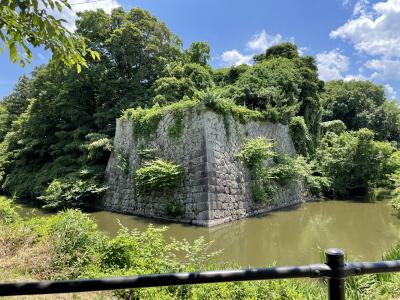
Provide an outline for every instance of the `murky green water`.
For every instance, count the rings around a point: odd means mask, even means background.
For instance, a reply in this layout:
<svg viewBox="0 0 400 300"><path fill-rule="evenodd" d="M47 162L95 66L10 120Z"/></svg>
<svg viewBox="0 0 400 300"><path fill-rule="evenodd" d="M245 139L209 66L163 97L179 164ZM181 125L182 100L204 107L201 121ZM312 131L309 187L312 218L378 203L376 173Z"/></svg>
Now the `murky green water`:
<svg viewBox="0 0 400 300"><path fill-rule="evenodd" d="M207 240L214 240L213 249L224 249L223 253L217 258L221 261L233 261L238 263L242 266L263 266L275 261L280 265L295 264L318 263L320 259L319 248L338 247L343 248L352 259L363 260L372 260L379 259L384 250L388 248L394 241L400 238L400 220L386 201L375 203L364 203L348 201L325 201L308 203L298 208L285 211L272 212L264 216L245 219L228 224L210 228L197 227L180 224L164 223L149 219L107 212L95 212L91 214L96 220L100 229L114 235L118 230L119 222L125 226L142 230L152 223L156 226L168 225L167 237L185 238L191 241L203 235Z"/></svg>

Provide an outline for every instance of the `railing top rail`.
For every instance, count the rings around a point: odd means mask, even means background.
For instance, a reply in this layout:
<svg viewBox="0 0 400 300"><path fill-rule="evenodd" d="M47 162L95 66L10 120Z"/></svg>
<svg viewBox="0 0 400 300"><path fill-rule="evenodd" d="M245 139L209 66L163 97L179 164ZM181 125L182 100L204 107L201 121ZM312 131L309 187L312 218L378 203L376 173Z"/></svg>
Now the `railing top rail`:
<svg viewBox="0 0 400 300"><path fill-rule="evenodd" d="M96 291L133 288L155 287L177 285L199 284L257 280L280 279L318 277L325 276L331 270L326 264L313 264L313 265L267 268L258 268L235 270L212 271L200 272L188 272L148 275L106 278L98 279L89 279L58 281L43 281L31 282L9 283L0 284L0 296L43 294Z"/></svg>
<svg viewBox="0 0 400 300"><path fill-rule="evenodd" d="M310 264L310 265L267 268L256 268L236 270L211 271L201 272L187 272L163 274L93 279L70 280L64 281L46 281L28 282L6 283L0 284L0 296L22 295L45 294L98 291L134 288L155 287L179 285L229 282L240 281L263 280L298 278L310 278L333 277L333 270L326 264ZM398 261L366 262L350 262L345 264L343 268L338 270L344 277L367 274L393 272L400 272L400 260Z"/></svg>

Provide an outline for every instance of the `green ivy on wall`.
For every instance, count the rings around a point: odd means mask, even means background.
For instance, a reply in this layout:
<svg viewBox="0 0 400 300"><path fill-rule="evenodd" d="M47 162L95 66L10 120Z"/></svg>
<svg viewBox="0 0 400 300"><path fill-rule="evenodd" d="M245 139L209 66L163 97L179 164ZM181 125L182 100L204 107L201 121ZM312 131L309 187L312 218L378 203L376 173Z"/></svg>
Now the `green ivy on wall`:
<svg viewBox="0 0 400 300"><path fill-rule="evenodd" d="M129 156L127 152L121 147L117 147L116 150L117 161L117 165L118 169L122 171L123 173L127 175L129 172L130 163L129 162Z"/></svg>
<svg viewBox="0 0 400 300"><path fill-rule="evenodd" d="M142 195L156 191L170 192L174 189L180 185L182 178L183 172L182 166L171 162L158 158L153 160L144 162L142 166L137 169L135 173L135 179L136 191L138 195Z"/></svg>
<svg viewBox="0 0 400 300"><path fill-rule="evenodd" d="M259 136L258 138L248 139L236 157L241 161L249 168L251 180L251 187L254 201L257 203L261 203L272 200L278 187L288 184L291 180L301 178L303 177L301 161L297 158L293 158L287 155L276 153L273 149L274 144L272 140L269 140ZM267 168L265 165L267 159L273 159L273 165Z"/></svg>

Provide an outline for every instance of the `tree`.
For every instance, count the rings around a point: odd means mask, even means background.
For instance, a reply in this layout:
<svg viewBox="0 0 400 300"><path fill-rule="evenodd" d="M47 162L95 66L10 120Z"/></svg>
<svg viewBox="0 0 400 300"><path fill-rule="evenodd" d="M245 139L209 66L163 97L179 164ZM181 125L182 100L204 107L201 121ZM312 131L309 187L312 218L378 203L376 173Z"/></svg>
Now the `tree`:
<svg viewBox="0 0 400 300"><path fill-rule="evenodd" d="M375 84L369 81L358 81L354 80L346 82L341 80L337 81L332 81L327 83L321 97L323 105L323 121L342 120L349 130L356 130L362 128L369 128L375 133L375 137L379 140L400 141L400 106L394 101L388 101L385 96L383 87Z"/></svg>
<svg viewBox="0 0 400 300"><path fill-rule="evenodd" d="M3 140L7 132L11 129L11 125L26 109L29 103L29 100L32 96L32 85L31 81L27 77L23 75L19 79L17 83L14 88L13 92L9 95L4 97L0 107L2 107L1 112L0 140L1 141Z"/></svg>
<svg viewBox="0 0 400 300"><path fill-rule="evenodd" d="M383 87L376 85L368 81L355 81L357 80L345 81L340 80L336 81L330 81L325 86L325 90L322 94L323 116L323 121L342 120L349 130L355 130L366 127L370 128L375 110L385 102L384 90Z"/></svg>
<svg viewBox="0 0 400 300"><path fill-rule="evenodd" d="M26 88L21 89L30 96L25 107L12 123L11 127L0 146L0 179L3 191L27 199L41 199L52 207L69 206L87 207L100 196L104 189L102 184L104 172L111 148L111 142L115 129L115 121L126 108L151 103L152 85L164 72L166 66L178 60L182 61L181 43L177 37L169 31L167 27L147 12L137 9L126 12L121 9L116 9L109 15L100 10L80 13L76 31L91 38L90 46L103 55L102 61L90 61L80 75L72 68L63 68L53 61L46 65L35 70ZM17 104L28 97L23 95L17 86L9 101L19 108ZM185 76L197 78L196 72L188 68ZM65 200L59 201L52 201L60 196Z"/></svg>
<svg viewBox="0 0 400 300"><path fill-rule="evenodd" d="M153 102L161 104L165 104L179 101L184 97L193 98L195 94L203 90L206 90L214 86L210 70L206 67L199 64L193 63L182 64L178 63L179 64L171 64L166 70L166 76L162 77L155 81L152 87L153 93L154 95Z"/></svg>
<svg viewBox="0 0 400 300"><path fill-rule="evenodd" d="M222 87L227 85L231 85L235 83L243 73L247 71L251 66L244 64L236 66L233 66L229 68L220 68L213 71L214 80L216 84Z"/></svg>
<svg viewBox="0 0 400 300"><path fill-rule="evenodd" d="M369 124L369 128L373 130L376 134L377 139L381 140L396 141L400 141L400 107L396 101L385 101L382 105L377 108L373 113L371 124Z"/></svg>
<svg viewBox="0 0 400 300"><path fill-rule="evenodd" d="M312 137L314 147L318 144L321 118L321 105L319 95L323 88L323 82L318 79L317 67L315 61L312 57L299 57L297 46L291 43L283 43L267 49L265 54L261 54L255 57L256 64L241 74L232 86L225 87L227 97L231 97L239 104L243 104L253 108L262 110L268 115L271 120L288 124L292 116L299 115L304 116L305 122Z"/></svg>
<svg viewBox="0 0 400 300"><path fill-rule="evenodd" d="M389 175L399 168L398 164L391 163L391 159L395 152L395 148L389 142L379 142L374 140L374 134L371 130L363 128L357 131L350 131L344 132L339 135L331 132L326 135L317 151L317 162L323 174L331 180L330 192L335 196L344 197L358 195L363 196L367 194L368 190L377 186L382 187L389 185Z"/></svg>
<svg viewBox="0 0 400 300"><path fill-rule="evenodd" d="M185 51L185 55L189 63L196 63L205 66L207 65L210 58L210 47L207 43L203 42L195 42L191 44L189 49Z"/></svg>
<svg viewBox="0 0 400 300"><path fill-rule="evenodd" d="M297 46L294 44L289 42L285 42L274 46L272 46L267 49L265 54L260 54L255 56L254 58L255 62L260 62L266 59L270 59L276 57L284 57L289 59L298 58L299 56L299 52Z"/></svg>
<svg viewBox="0 0 400 300"><path fill-rule="evenodd" d="M32 53L28 45L35 47L42 46L46 49L50 49L54 60L63 62L67 65L76 65L79 73L82 65L87 67L86 58L87 54L91 55L93 59L99 59L99 54L86 47L86 40L80 36L74 34L66 29L62 19L56 19L50 12L56 10L60 12L64 9L72 9L67 0L44 0L36 1L24 0L20 1L12 0L0 0L0 39L8 50L10 54L10 58L13 63L19 62L22 67L26 62L30 62L32 58ZM24 53L19 52L20 47ZM0 47L0 53L4 49Z"/></svg>

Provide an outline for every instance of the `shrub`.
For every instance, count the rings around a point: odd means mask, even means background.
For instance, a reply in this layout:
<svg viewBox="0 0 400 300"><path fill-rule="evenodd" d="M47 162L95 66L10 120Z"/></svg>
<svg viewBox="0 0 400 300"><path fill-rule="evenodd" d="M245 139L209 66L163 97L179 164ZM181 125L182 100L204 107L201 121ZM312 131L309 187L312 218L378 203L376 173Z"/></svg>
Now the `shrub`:
<svg viewBox="0 0 400 300"><path fill-rule="evenodd" d="M184 126L184 119L185 115L183 111L179 111L179 110L172 113L173 117L173 122L170 126L167 131L169 137L174 138L172 139L178 140L181 136L183 132Z"/></svg>
<svg viewBox="0 0 400 300"><path fill-rule="evenodd" d="M183 207L182 203L175 199L171 199L169 200L168 200L165 206L166 211L167 215L171 216L172 217L177 217L182 215L183 213Z"/></svg>
<svg viewBox="0 0 400 300"><path fill-rule="evenodd" d="M89 160L96 161L103 159L107 159L113 147L112 143L112 139L107 135L99 133L90 133L85 136L87 142L82 145L82 148L87 151L87 156Z"/></svg>
<svg viewBox="0 0 400 300"><path fill-rule="evenodd" d="M325 134L329 132L332 132L336 134L340 134L345 131L346 131L347 128L344 122L340 120L333 120L331 121L322 122L321 125L321 129L323 134Z"/></svg>
<svg viewBox="0 0 400 300"><path fill-rule="evenodd" d="M158 150L154 148L142 148L138 150L137 153L140 160L140 162L151 160L154 160L156 157L156 153L157 155Z"/></svg>
<svg viewBox="0 0 400 300"><path fill-rule="evenodd" d="M67 208L87 208L91 206L96 198L103 194L107 188L99 183L94 177L87 177L88 173L86 170L82 170L78 173L73 173L66 177L53 180L47 188L43 196L37 197L45 203L43 207L52 209Z"/></svg>
<svg viewBox="0 0 400 300"><path fill-rule="evenodd" d="M294 158L284 154L274 152L272 149L273 145L272 141L259 137L260 138L249 139L244 145L241 150L236 156L240 160L250 169L251 185L253 198L256 203L260 203L272 198L278 187L285 185L292 180L300 180L312 176L310 172L306 172L304 168L305 160L301 157ZM265 164L265 160L273 157L273 165L266 167Z"/></svg>
<svg viewBox="0 0 400 300"><path fill-rule="evenodd" d="M150 225L145 231L141 232L136 229L130 230L125 227L121 228L116 237L107 242L101 256L101 264L103 271L120 269L121 270L129 270L134 274L139 274L160 273L172 271L175 266L173 250L177 247L172 244L167 243L163 235L166 229L165 227L161 228L157 228Z"/></svg>
<svg viewBox="0 0 400 300"><path fill-rule="evenodd" d="M90 265L98 263L98 255L105 237L98 231L96 222L87 215L77 210L66 210L48 219L49 225L49 231L48 238L51 242L52 248L51 252L53 269L55 279L61 279L76 278L84 274L87 269Z"/></svg>
<svg viewBox="0 0 400 300"><path fill-rule="evenodd" d="M391 206L399 213L400 213L400 196L399 198L400 191L397 190L393 193L395 193L395 195L390 201Z"/></svg>
<svg viewBox="0 0 400 300"><path fill-rule="evenodd" d="M273 146L273 142L262 137L257 137L259 138L250 139L244 144L240 152L235 156L240 160L247 166L251 169L260 166L266 159L274 157L275 155L274 151L272 150Z"/></svg>
<svg viewBox="0 0 400 300"><path fill-rule="evenodd" d="M354 132L344 132L339 135L332 133L328 133L322 141L320 147L317 152L316 158L321 171L331 182L329 189L335 196L344 197L351 195L360 195L365 196L371 188L390 186L389 175L396 169L397 161L393 155L396 149L387 142L378 142L373 139L374 133L367 129L362 129ZM392 158L393 162L389 159Z"/></svg>
<svg viewBox="0 0 400 300"><path fill-rule="evenodd" d="M398 171L394 173L390 176L390 180L393 182L393 186L394 188L391 192L391 198L390 203L393 208L399 213L400 213L400 172L398 169Z"/></svg>
<svg viewBox="0 0 400 300"><path fill-rule="evenodd" d="M273 180L280 185L285 185L291 180L299 177L300 173L299 166L296 159L287 155L279 154L274 157L274 165L269 168L268 171L269 178Z"/></svg>
<svg viewBox="0 0 400 300"><path fill-rule="evenodd" d="M326 177L321 171L315 160L311 159L307 159L302 156L297 156L296 161L297 166L296 168L299 172L300 176L304 178L310 191L312 195L318 197L322 197L325 191L327 191L331 184L330 178Z"/></svg>
<svg viewBox="0 0 400 300"><path fill-rule="evenodd" d="M9 200L3 196L0 196L0 223L6 224L10 224L15 223L20 220L19 214L17 213L16 206L13 205L12 200Z"/></svg>
<svg viewBox="0 0 400 300"><path fill-rule="evenodd" d="M244 106L236 104L235 102L229 99L222 97L217 90L210 90L205 92L200 93L199 98L201 103L204 103L206 107L224 116L231 114L234 119L242 123L248 122L252 120L265 120L265 117L263 113L259 111L249 109Z"/></svg>
<svg viewBox="0 0 400 300"><path fill-rule="evenodd" d="M150 161L144 162L143 166L138 168L136 171L135 181L136 185L136 190L139 195L150 192L155 191L169 191L175 188L180 185L183 173L182 167L172 162L166 161L160 158Z"/></svg>

